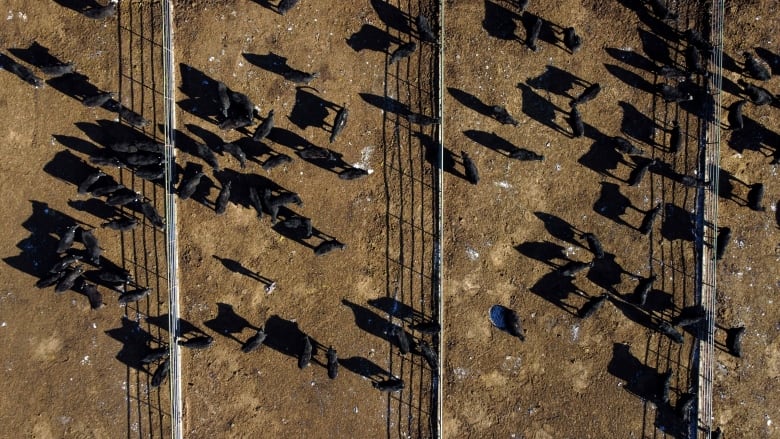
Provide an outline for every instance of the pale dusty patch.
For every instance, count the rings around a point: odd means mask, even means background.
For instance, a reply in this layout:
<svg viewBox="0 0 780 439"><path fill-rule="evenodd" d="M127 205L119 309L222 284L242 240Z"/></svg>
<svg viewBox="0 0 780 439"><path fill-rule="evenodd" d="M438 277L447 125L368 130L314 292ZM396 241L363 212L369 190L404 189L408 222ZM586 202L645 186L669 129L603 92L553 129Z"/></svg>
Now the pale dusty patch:
<svg viewBox="0 0 780 439"><path fill-rule="evenodd" d="M768 377L772 379L776 379L780 377L780 341L776 341L776 342L770 345L765 349L765 353L767 361L768 368L767 373Z"/></svg>
<svg viewBox="0 0 780 439"><path fill-rule="evenodd" d="M481 375L480 380L486 388L496 387L503 387L507 385L507 377L503 375L498 371L494 371L487 374Z"/></svg>
<svg viewBox="0 0 780 439"><path fill-rule="evenodd" d="M48 424L47 424L40 418L36 420L32 430L32 437L39 439L54 439L54 435L51 430Z"/></svg>
<svg viewBox="0 0 780 439"><path fill-rule="evenodd" d="M588 369L582 361L577 361L573 362L568 362L566 367L568 376L572 377L572 385L575 391L582 392L588 388L590 376Z"/></svg>
<svg viewBox="0 0 780 439"><path fill-rule="evenodd" d="M62 346L62 340L52 335L37 343L33 342L35 346L33 353L33 355L36 359L44 361L50 361L55 359Z"/></svg>
<svg viewBox="0 0 780 439"><path fill-rule="evenodd" d="M499 244L492 247L489 254L491 260L493 264L496 268L502 268L505 266L505 262L507 258L512 256L511 252L514 251L510 245Z"/></svg>
<svg viewBox="0 0 780 439"><path fill-rule="evenodd" d="M545 424L541 430L537 430L533 435L533 439L553 439L553 437L555 437L546 431L551 429L550 426Z"/></svg>
<svg viewBox="0 0 780 439"><path fill-rule="evenodd" d="M443 437L459 437L461 429L461 421L454 417L445 416L442 422Z"/></svg>

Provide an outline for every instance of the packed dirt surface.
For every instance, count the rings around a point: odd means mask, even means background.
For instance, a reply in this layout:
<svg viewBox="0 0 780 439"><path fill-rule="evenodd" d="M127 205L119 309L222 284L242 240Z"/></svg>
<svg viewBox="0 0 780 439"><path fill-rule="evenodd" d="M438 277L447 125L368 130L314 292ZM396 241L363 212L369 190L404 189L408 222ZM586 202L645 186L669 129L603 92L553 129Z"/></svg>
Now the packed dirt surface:
<svg viewBox="0 0 780 439"><path fill-rule="evenodd" d="M349 2L302 1L282 16L273 0L175 0L177 184L200 170L205 174L192 197L177 200L182 340L214 339L206 349L182 348L185 437L288 437L425 438L436 434L435 384L442 385L442 437L586 438L687 437L678 409L697 385L696 327L675 327L684 337L680 344L657 330L696 302L697 235L689 226L702 185L699 146L706 128L704 80L699 75L682 86L695 97L691 102L665 103L655 87L677 82L654 73L661 64L686 65L684 29L705 27L707 7L697 2L670 2L678 20L658 20L649 6L633 0L531 2L523 13L513 1L447 1L444 5L444 115L439 124L419 123L422 116L436 118L437 44L422 41L414 17L424 12L436 30L436 4L372 0ZM143 136L162 142L162 43L160 2L121 1L118 16L94 21L82 12L99 4L89 0L5 0L2 47L0 143L6 152L0 171L7 207L0 212L5 227L0 308L4 393L0 413L5 437L168 437L170 426L169 380L154 388L153 377L165 361L142 362L151 349L168 346L166 236L139 211L140 201L116 208L76 191L79 184L98 167L163 212L163 186L143 180L131 170L89 163L115 141ZM780 401L780 314L777 308L780 238L777 207L778 103L744 105L744 129L734 131L727 109L743 98L742 79L780 93L780 79L758 81L743 72L745 50L764 58L773 74L780 71L776 37L780 19L771 0L727 3L724 48L718 226L731 228L731 239L718 266L713 426L736 438L777 438ZM106 306L92 310L80 281L64 294L34 286L60 258L55 251L63 231L72 224L93 230L103 251L101 269L82 259L90 283L98 283ZM444 129L443 353L441 383L421 350L439 339L415 328L435 320L436 136ZM249 97L257 110L251 126L223 131L217 82ZM130 271L135 287L152 287L151 295L125 307L96 273L114 265ZM37 89L9 70L8 58L46 79L40 68L54 63L72 61L80 75L51 79ZM100 91L117 92L116 100L151 123L135 131L108 105L89 109L80 102ZM302 203L283 206L274 225L267 207L259 219L249 189L298 194ZM490 312L496 304L516 311L525 334L524 342L491 324ZM578 105L585 124L583 137L572 137L569 102L595 82L602 88L594 100ZM99 226L121 214L139 219L139 227L124 233ZM571 25L583 39L582 48L572 54L562 43L562 30ZM744 325L741 359L729 353L727 334ZM750 184L764 183L763 211L749 208ZM644 306L634 304L639 281L657 275ZM276 127L259 143L251 137L273 109ZM402 354L390 325L401 325L412 343L411 353ZM476 186L467 181L462 151L472 158L481 177ZM418 44L412 55L390 65L391 53L408 41ZM528 48L527 36L537 17L543 19L537 52ZM332 346L340 359L337 379L328 378L326 351ZM241 349L260 328L268 335L263 346L247 354ZM570 279L559 273L572 260L594 264ZM684 135L680 152L670 152L671 129L676 119ZM617 153L613 135L627 138L642 154ZM579 318L584 306L604 293L609 297L591 317ZM493 105L503 105L517 124L503 124L490 115ZM596 260L583 234L596 234L606 255ZM231 192L225 213L215 213L220 191L230 181ZM313 345L311 365L298 367L306 335ZM545 157L523 162L508 156L521 147ZM246 153L245 167L222 147L230 141ZM662 207L648 235L639 231L649 211ZM333 239L346 246L318 257L315 248ZM330 141L338 112L348 109L347 125ZM307 85L292 82L292 70L318 74ZM635 187L628 182L651 158L657 161ZM396 376L405 382L401 392L377 390ZM198 153L198 143L216 153L217 168ZM311 218L312 233L290 226L297 218ZM661 383L670 369L669 403L662 401ZM305 158L315 147L331 149L329 158ZM338 174L358 168L369 174L347 181ZM283 154L292 160L270 170L262 167ZM85 255L79 237L69 254Z"/></svg>

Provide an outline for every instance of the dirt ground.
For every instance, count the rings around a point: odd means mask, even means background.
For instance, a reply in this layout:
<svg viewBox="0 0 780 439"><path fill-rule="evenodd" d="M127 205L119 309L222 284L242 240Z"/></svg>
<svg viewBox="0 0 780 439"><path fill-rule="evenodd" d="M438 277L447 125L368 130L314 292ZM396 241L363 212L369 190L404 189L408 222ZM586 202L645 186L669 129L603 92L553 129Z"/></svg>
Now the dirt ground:
<svg viewBox="0 0 780 439"><path fill-rule="evenodd" d="M389 323L401 325L413 340L437 341L411 327L435 318L433 248L436 179L430 152L440 126L445 134L444 220L443 437L685 437L673 409L697 381L693 330L678 345L654 329L696 302L696 242L685 223L697 204L697 190L679 182L698 168L699 102L667 105L652 89L664 80L650 70L666 60L685 65L684 43L669 37L690 27L702 28L702 6L695 2L670 4L680 19L660 22L634 0L531 3L523 14L510 1L445 1L444 115L441 126L409 123L408 114L435 115L436 46L418 41L414 17L421 11L433 18L434 4L390 1L330 2L302 1L283 17L269 1L176 1L177 162L186 177L199 168L206 174L193 198L178 201L181 298L184 338L209 335L215 342L205 350L182 349L185 437L431 437L434 410L431 367L419 353L400 354L388 332ZM5 0L2 53L40 74L33 41L62 61L73 61L83 78L52 80L38 90L8 71L0 71L0 142L7 154L0 167L7 208L0 211L0 223L5 225L0 316L5 397L0 402L0 419L8 437L166 437L171 424L168 384L151 389L152 366L139 363L149 349L165 345L168 338L164 235L146 221L135 231L122 233L98 227L119 212L142 219L132 208L114 209L77 193L76 186L93 167L88 158L125 133L113 111L86 108L79 102L97 89L118 92L118 100L152 122L140 131L159 141L163 136L160 15L158 2L122 1L118 17L96 22L79 13L92 1ZM732 240L718 269L713 422L731 438L777 438L780 401L780 318L775 299L780 289L776 165L770 164L778 146L777 105L745 105L745 130L732 131L723 109L718 225L732 228ZM61 230L72 223L95 229L105 260L129 270L138 284L154 288L149 298L129 307L117 305L115 294L102 286L106 307L93 311L83 294L34 287L58 258L54 253ZM772 1L743 1L727 4L722 106L739 101L743 51L759 47L777 55L778 6ZM309 239L272 223L267 211L259 220L248 199L249 186L299 194L303 204L280 210L280 218L311 217L314 235ZM250 97L261 115L248 130L221 131L217 126L216 80ZM620 135L642 149L645 157L663 162L634 187L626 183L639 160L615 152L609 138ZM582 232L599 236L607 256L571 281L556 274L567 261L591 261ZM581 106L586 136L573 139L567 117L570 100L593 82L602 85L598 98ZM109 176L141 193L162 212L164 189L123 170L104 167ZM494 304L517 310L527 337L523 342L492 326L488 317ZM218 171L193 152L198 141L216 150L227 141L243 146L249 160L243 169L231 155L217 153ZM639 278L658 275L644 309L630 303ZM741 359L725 351L726 329L746 326ZM573 25L585 41L578 53L570 54L560 42L561 29ZM277 127L260 145L248 137L273 108ZM745 206L749 183L765 183L764 212ZM595 315L584 321L576 313L589 299L606 293L611 297ZM544 161L521 162L507 157L508 143L544 155ZM336 161L304 160L298 153L311 145L332 149ZM544 20L537 53L525 47L527 29L537 16ZM645 213L660 203L664 209L648 237L637 232ZM410 58L388 66L389 53L409 40L420 46ZM320 75L306 87L284 79L285 66ZM676 119L686 134L682 152L669 153L669 130ZM473 157L481 178L477 187L465 181L461 150ZM299 370L297 358L306 333L315 344L312 365ZM246 355L240 348L261 327L269 334L265 347ZM223 215L214 214L216 197L227 180L232 182L231 202ZM346 127L333 143L328 142L336 113L343 106L350 110ZM404 391L386 394L371 386L394 375L405 380ZM328 379L325 352L331 345L339 352L340 372L336 380ZM487 115L492 105L504 105L519 124L505 126ZM658 402L658 382L672 369L670 406ZM333 238L347 247L316 257L313 248ZM371 173L356 181L341 180L336 173L355 166ZM261 165L280 153L293 160L268 172ZM777 94L780 84L775 76L760 85Z"/></svg>

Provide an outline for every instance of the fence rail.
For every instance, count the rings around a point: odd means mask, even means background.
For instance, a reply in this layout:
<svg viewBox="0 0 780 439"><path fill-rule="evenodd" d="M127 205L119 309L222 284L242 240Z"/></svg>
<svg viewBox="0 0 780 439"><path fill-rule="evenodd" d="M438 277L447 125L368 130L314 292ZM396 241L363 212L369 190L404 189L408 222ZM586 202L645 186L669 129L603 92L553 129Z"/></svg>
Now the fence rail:
<svg viewBox="0 0 780 439"><path fill-rule="evenodd" d="M701 188L701 208L697 226L699 233L699 257L697 261L699 277L697 284L697 299L706 311L706 327L700 328L696 351L698 355L698 396L697 415L695 419L696 425L692 426L701 438L711 438L713 414L712 397L715 343L714 339L715 325L717 277L716 265L718 201L720 150L720 130L722 103L722 73L724 17L724 0L717 0L712 2L710 13L710 39L715 47L711 58L712 72L711 78L707 85L711 100L707 124L701 140L704 153L701 171L710 186Z"/></svg>
<svg viewBox="0 0 780 439"><path fill-rule="evenodd" d="M174 48L173 39L173 9L172 0L162 0L161 5L162 9L164 104L165 202L166 237L169 301L169 352L171 364L170 371L171 411L171 438L181 439L183 435L180 350L176 340L179 334L179 311L178 244L176 216L176 198L173 188L175 173L175 150L174 146L176 125L175 104Z"/></svg>

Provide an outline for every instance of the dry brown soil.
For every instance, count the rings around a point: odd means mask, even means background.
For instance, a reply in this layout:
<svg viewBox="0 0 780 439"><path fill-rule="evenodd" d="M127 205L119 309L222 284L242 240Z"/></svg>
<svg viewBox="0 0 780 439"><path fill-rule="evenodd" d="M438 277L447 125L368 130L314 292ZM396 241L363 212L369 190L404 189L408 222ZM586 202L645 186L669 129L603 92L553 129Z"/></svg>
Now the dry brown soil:
<svg viewBox="0 0 780 439"><path fill-rule="evenodd" d="M436 46L425 43L409 58L388 67L389 53L402 42L417 41L413 17L422 11L433 17L434 4L390 1L328 2L305 0L283 17L270 2L242 0L176 0L177 165L200 165L207 175L194 198L178 202L182 318L187 338L205 333L216 340L207 350L182 350L185 437L430 437L432 372L420 354L400 355L387 333L388 321L403 325L413 337L434 340L408 328L435 315L432 297L435 173L426 151L439 129L411 124L398 113L435 114ZM696 1L671 5L682 18L659 24L636 0L531 2L524 19L510 1L445 1L444 134L445 141L443 286L444 316L443 437L583 438L680 437L668 409L653 402L658 375L672 369L671 406L695 383L694 336L688 331L679 345L652 329L695 303L696 250L681 218L695 209L697 192L672 177L696 171L701 123L695 106L667 104L647 90L663 79L646 70L653 57L684 63L684 43L659 44L674 30L703 25ZM138 363L147 349L168 341L165 236L149 224L124 235L98 226L117 212L76 193L76 185L91 168L88 157L121 132L112 111L82 107L83 89L67 81L51 81L37 90L8 71L0 71L0 146L0 183L5 195L0 325L3 395L0 401L2 437L166 437L171 424L168 386L150 389L152 367ZM718 225L731 227L734 236L718 269L717 318L713 424L736 438L778 438L780 396L780 314L777 310L779 241L776 206L780 192L772 157L778 145L777 107L746 105L747 130L734 134L723 111L721 167L733 177L733 195L719 197ZM143 133L162 140L162 64L159 2L122 1L119 17L95 22L77 12L91 1L4 0L0 44L4 54L41 74L24 50L36 41L61 61L73 61L89 85L119 93L120 101L153 122ZM93 311L84 295L33 286L55 261L56 238L66 225L95 227L105 258L131 271L138 283L155 288L150 298L128 307L117 305L116 294L101 286L107 306ZM736 102L743 51L761 47L777 54L777 4L767 0L731 2L726 13L723 107ZM246 138L254 131L221 131L216 125L215 80L251 97L263 117L274 108L277 128L261 146ZM316 234L307 240L280 231L265 214L260 220L247 199L249 184L298 193L304 203L281 213L311 217ZM635 161L614 152L608 137L622 135L651 157L668 164L665 172L650 172L636 188L626 185ZM362 180L344 181L327 164L305 161L296 154L305 144L331 148L346 166L365 167L373 172ZM608 256L570 282L554 274L568 260L591 260L582 232L596 233ZM194 143L245 145L249 161L243 170L230 155L218 155L218 172L190 152ZM597 99L582 106L587 135L573 139L566 115L571 98L596 81L603 87ZM527 335L524 343L491 326L487 312L496 303L517 310ZM162 212L164 191L124 170L105 168L118 181L144 194ZM297 87L279 74L272 53L285 58L290 67L320 74L308 87ZM636 309L629 299L639 277L658 275L646 309ZM496 137L546 156L542 162L522 162L506 157ZM725 329L746 325L742 359L724 351ZM546 20L537 53L524 46L530 13ZM575 315L588 299L606 292L612 297L593 317L583 321ZM585 42L574 56L560 44L560 29L573 25ZM766 184L763 213L744 206L748 184ZM670 121L677 119L687 134L683 152L668 153ZM645 213L657 204L668 205L648 237L636 231ZM462 150L474 158L482 178L476 188L463 179ZM297 360L304 332L315 341L314 361L301 371ZM267 345L248 355L240 346L262 326L270 333ZM234 193L224 216L213 213L219 188L230 179ZM371 385L392 375L403 378L407 387L400 393L384 394ZM502 125L484 114L485 106L504 105L519 125ZM329 380L324 365L327 347L334 346L342 362L338 379ZM331 124L342 105L350 109L347 127L329 144ZM327 238L342 241L347 248L318 258L312 248ZM261 164L280 152L294 160L268 172ZM777 76L760 85L780 93Z"/></svg>

